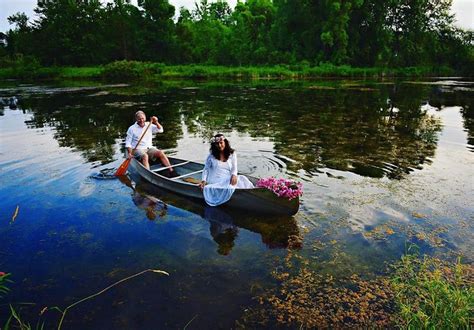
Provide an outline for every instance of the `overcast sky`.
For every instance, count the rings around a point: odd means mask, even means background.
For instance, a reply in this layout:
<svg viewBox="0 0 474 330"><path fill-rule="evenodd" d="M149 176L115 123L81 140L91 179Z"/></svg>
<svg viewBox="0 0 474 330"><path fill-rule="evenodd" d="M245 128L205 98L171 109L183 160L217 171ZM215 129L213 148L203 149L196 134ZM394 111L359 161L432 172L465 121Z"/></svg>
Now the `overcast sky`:
<svg viewBox="0 0 474 330"><path fill-rule="evenodd" d="M0 31L5 32L13 26L8 25L7 17L18 12L24 12L28 17L33 18L35 14L33 10L37 4L37 0L0 0ZM474 30L474 0L453 0L453 4L452 9L456 16L458 26L467 29ZM170 3L175 6L177 14L179 11L179 7L183 6L190 9L194 8L195 0L169 0ZM229 3L233 8L237 0L228 0ZM131 1L136 4L136 0Z"/></svg>

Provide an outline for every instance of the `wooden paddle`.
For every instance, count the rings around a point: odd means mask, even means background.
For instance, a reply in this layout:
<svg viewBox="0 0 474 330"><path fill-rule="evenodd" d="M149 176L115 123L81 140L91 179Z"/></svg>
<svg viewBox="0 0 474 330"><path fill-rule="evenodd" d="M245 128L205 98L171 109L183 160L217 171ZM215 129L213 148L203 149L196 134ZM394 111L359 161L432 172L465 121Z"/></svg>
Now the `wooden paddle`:
<svg viewBox="0 0 474 330"><path fill-rule="evenodd" d="M122 176L126 174L127 170L132 158L127 158L119 167L115 173L115 176ZM134 149L132 151L132 156L146 133L149 127L150 127L152 123L150 120L150 122L143 133L136 145Z"/></svg>

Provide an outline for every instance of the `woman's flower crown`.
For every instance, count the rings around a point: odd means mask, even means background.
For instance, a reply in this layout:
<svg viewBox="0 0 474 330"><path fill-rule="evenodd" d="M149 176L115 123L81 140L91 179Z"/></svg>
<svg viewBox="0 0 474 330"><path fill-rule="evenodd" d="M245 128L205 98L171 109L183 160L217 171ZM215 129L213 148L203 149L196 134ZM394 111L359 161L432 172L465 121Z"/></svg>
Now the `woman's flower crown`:
<svg viewBox="0 0 474 330"><path fill-rule="evenodd" d="M222 134L221 136L217 136L217 137L215 136L211 138L210 142L213 143L219 143L221 141L225 140L225 138Z"/></svg>

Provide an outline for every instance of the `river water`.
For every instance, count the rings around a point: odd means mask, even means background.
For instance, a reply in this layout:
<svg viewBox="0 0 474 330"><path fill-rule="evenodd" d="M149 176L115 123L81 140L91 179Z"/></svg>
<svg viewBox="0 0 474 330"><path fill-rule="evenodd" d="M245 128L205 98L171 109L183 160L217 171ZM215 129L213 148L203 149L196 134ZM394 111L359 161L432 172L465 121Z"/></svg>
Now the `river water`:
<svg viewBox="0 0 474 330"><path fill-rule="evenodd" d="M71 309L63 321L66 328L232 328L247 310L257 304L256 296L279 283L272 276L290 252L298 254L318 273L334 276L353 274L367 278L388 273L386 265L398 260L414 243L420 252L450 260L460 256L465 263L473 263L474 175L474 82L454 78L419 81L351 81L216 83L179 82L162 84L132 85L124 84L108 85L98 82L68 82L34 85L12 82L0 84L0 98L5 101L0 110L0 271L11 273L10 293L2 300L12 304L31 325L45 321L48 328L58 325L60 314L52 308L39 317L42 308L56 306L62 309L122 279L147 269L168 271L169 276L149 272L127 281ZM166 131L154 139L155 145L176 157L203 162L208 152L210 136L218 132L224 133L239 154L239 172L259 177L275 176L294 179L303 183L300 211L293 217L273 217L223 208L212 208L151 187L135 178L98 180L97 175L118 167L123 160L124 135L137 109L158 116ZM10 313L8 304L0 304L0 324L4 324Z"/></svg>

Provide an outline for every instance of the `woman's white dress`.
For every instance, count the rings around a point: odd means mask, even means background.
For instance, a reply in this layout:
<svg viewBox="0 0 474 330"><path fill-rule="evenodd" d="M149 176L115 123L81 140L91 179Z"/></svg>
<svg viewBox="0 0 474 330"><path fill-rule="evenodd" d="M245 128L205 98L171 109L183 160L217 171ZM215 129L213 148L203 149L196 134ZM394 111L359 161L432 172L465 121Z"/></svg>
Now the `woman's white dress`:
<svg viewBox="0 0 474 330"><path fill-rule="evenodd" d="M206 203L211 206L216 206L224 203L229 200L236 189L253 188L254 186L249 180L249 179L242 175L238 175L237 185L230 185L231 175L237 175L237 156L235 151L227 161L223 162L217 159L211 154L208 155L202 175L202 180L207 182L207 185L204 187L203 192Z"/></svg>

